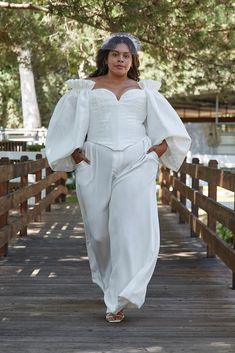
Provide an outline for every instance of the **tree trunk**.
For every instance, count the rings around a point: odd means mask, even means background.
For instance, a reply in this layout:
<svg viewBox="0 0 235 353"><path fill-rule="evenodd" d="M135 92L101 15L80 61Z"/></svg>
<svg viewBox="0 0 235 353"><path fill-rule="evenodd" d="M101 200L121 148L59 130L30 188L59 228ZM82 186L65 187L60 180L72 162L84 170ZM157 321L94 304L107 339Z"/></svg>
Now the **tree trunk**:
<svg viewBox="0 0 235 353"><path fill-rule="evenodd" d="M24 128L30 129L37 128L41 127L41 120L38 106L33 73L31 66L31 56L29 50L21 50L19 53L19 70L20 78L21 94L22 102L23 120L23 124Z"/></svg>

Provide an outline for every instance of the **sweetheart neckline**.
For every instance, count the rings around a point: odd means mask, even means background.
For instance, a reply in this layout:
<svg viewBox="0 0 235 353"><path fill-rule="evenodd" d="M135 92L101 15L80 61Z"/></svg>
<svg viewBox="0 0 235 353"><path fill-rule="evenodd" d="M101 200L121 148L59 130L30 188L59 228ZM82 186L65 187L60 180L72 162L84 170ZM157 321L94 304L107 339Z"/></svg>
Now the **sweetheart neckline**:
<svg viewBox="0 0 235 353"><path fill-rule="evenodd" d="M134 88L126 90L122 95L118 96L111 90L106 88L95 88L94 90L94 88L90 91L103 90L110 92L114 97L115 97L117 102L120 102L123 96L130 91L137 91L135 90L141 91L145 91L141 88Z"/></svg>

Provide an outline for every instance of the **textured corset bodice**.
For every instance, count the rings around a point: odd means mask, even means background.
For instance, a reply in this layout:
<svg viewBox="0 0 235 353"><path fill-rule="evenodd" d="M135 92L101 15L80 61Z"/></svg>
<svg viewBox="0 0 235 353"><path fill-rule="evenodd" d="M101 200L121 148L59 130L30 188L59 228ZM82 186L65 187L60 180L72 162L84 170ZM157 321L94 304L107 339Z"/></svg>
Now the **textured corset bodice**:
<svg viewBox="0 0 235 353"><path fill-rule="evenodd" d="M90 91L89 97L90 119L87 137L87 140L96 143L102 144L114 150L121 150L139 141L146 136L146 131L144 123L147 113L146 95L144 90L140 89L131 89L125 92L118 100L114 93L107 89L99 88Z"/></svg>

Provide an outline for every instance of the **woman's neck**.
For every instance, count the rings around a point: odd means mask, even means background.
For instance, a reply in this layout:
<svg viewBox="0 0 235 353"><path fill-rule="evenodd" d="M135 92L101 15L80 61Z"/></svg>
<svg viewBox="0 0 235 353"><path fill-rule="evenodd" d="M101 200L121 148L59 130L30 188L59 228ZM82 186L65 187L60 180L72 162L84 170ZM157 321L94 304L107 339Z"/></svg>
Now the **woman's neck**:
<svg viewBox="0 0 235 353"><path fill-rule="evenodd" d="M127 75L119 76L121 75L115 75L110 72L109 71L106 75L106 79L109 81L110 81L114 82L118 84L119 83L121 83L127 80L128 79Z"/></svg>

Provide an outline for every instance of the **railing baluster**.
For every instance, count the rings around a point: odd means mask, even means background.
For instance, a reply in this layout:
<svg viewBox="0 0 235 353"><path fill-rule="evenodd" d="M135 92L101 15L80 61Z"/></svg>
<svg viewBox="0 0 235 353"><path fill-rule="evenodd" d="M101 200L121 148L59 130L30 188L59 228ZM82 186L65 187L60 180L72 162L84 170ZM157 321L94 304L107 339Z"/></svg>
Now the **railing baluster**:
<svg viewBox="0 0 235 353"><path fill-rule="evenodd" d="M3 196L8 194L9 190L9 180L0 183L0 196ZM4 227L8 222L8 212L9 214L8 210L7 212L1 215L0 216L0 228ZM7 241L0 249L0 256L7 256L8 250L8 243ZM10 165L10 161L9 158L3 157L0 161L0 165Z"/></svg>
<svg viewBox="0 0 235 353"><path fill-rule="evenodd" d="M208 197L209 197L216 201L217 199L217 188L216 179L214 182L212 181L211 180L209 184L208 182ZM216 233L216 220L213 216L212 213L208 213L207 220L207 225L212 231ZM218 166L218 162L215 160L210 160L208 164L209 167L218 169L217 168ZM207 257L215 257L215 253L211 248L210 246L207 246Z"/></svg>
<svg viewBox="0 0 235 353"><path fill-rule="evenodd" d="M186 185L186 174L181 171L180 172L180 181L184 184ZM180 193L180 201L182 205L186 206L186 197L184 196ZM185 221L181 216L179 212L179 222L180 224L184 224L185 222ZM185 158L184 162L188 161L187 160L187 158Z"/></svg>
<svg viewBox="0 0 235 353"><path fill-rule="evenodd" d="M52 169L48 166L46 169L46 178L51 174L53 173ZM50 184L46 189L46 197L49 193L50 195L51 189L52 191L52 187ZM50 212L51 210L51 203L46 209L47 212Z"/></svg>
<svg viewBox="0 0 235 353"><path fill-rule="evenodd" d="M194 216L198 217L198 207L192 200L191 202L191 211ZM199 179L195 177L193 177L192 180L192 188L197 191L199 190ZM192 161L193 164L195 164L199 165L199 159L197 158L193 158ZM193 231L192 226L190 230L191 237L195 237L198 235Z"/></svg>
<svg viewBox="0 0 235 353"><path fill-rule="evenodd" d="M23 216L28 210L28 199L20 204L20 212ZM21 188L23 188L28 185L28 174L26 175L21 176ZM20 236L27 236L27 226L25 226L21 228L20 232ZM28 156L22 156L20 160L21 162L25 162L29 160Z"/></svg>
<svg viewBox="0 0 235 353"><path fill-rule="evenodd" d="M167 173L166 167L161 167L163 168L162 171L162 203L166 205L167 204L168 204L166 197L166 193L165 188L167 185L166 186L168 176Z"/></svg>
<svg viewBox="0 0 235 353"><path fill-rule="evenodd" d="M39 170L35 173L35 182L37 182L41 180L42 178L42 171L41 169ZM41 191L36 195L35 196L35 203L38 203L41 199ZM35 217L35 222L41 222L41 213L38 213ZM41 154L37 154L36 156L36 160L42 159L42 155Z"/></svg>
<svg viewBox="0 0 235 353"><path fill-rule="evenodd" d="M174 185L172 181L172 185L173 191L172 189L172 193L177 199L177 189ZM172 180L173 182L173 178L178 178L178 173L174 171L173 174ZM171 211L172 213L176 213L176 210L174 206L173 207L173 203L171 206Z"/></svg>

